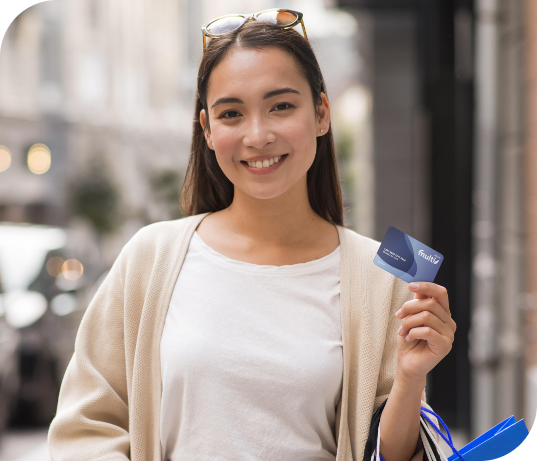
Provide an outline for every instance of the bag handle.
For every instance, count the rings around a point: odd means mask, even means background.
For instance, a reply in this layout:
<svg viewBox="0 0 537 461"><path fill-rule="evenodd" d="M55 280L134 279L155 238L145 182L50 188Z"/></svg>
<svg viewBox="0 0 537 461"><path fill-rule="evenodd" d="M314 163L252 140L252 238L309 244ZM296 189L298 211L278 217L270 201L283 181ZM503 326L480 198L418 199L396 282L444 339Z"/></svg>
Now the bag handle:
<svg viewBox="0 0 537 461"><path fill-rule="evenodd" d="M421 422L435 444L438 452L446 459L445 455L441 452L440 448L431 433L424 420L428 422L429 424L444 440L461 461L466 461L463 455L457 451L453 444L452 438L449 430L441 418L434 412L422 406L421 409ZM431 460L432 453L432 450L420 424L420 434L424 443L424 449L428 458L432 461L434 461L434 455ZM380 452L380 427L379 427L377 440L376 455L377 461L385 461ZM428 413L437 418L447 435L447 439L437 425L425 414Z"/></svg>
<svg viewBox="0 0 537 461"><path fill-rule="evenodd" d="M462 454L460 454L454 446L450 432L447 426L439 416L434 412L422 406L421 409L421 415L431 426L444 440L461 461L466 461ZM445 430L449 438L446 438L439 428L434 423L426 414L426 412L430 414L437 418L437 419Z"/></svg>

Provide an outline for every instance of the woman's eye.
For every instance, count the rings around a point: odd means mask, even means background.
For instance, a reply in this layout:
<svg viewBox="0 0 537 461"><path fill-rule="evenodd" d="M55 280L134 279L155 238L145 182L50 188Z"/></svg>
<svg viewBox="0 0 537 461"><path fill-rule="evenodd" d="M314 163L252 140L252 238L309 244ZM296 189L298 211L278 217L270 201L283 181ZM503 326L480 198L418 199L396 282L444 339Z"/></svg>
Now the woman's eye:
<svg viewBox="0 0 537 461"><path fill-rule="evenodd" d="M227 111L220 115L219 119L220 118L228 119L235 118L241 115L236 111Z"/></svg>
<svg viewBox="0 0 537 461"><path fill-rule="evenodd" d="M292 104L288 103L280 103L274 107L274 110L279 111L286 110L287 108L294 107Z"/></svg>

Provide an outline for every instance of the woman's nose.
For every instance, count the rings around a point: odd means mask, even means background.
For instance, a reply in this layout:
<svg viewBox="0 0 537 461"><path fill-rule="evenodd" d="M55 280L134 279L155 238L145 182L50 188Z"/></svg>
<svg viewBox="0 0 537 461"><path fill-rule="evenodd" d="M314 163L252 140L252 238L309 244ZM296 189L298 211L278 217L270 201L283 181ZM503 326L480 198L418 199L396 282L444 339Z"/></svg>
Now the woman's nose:
<svg viewBox="0 0 537 461"><path fill-rule="evenodd" d="M246 147L252 147L258 149L262 149L265 145L275 141L276 137L271 128L269 123L261 117L252 117L246 125L246 131L242 141Z"/></svg>

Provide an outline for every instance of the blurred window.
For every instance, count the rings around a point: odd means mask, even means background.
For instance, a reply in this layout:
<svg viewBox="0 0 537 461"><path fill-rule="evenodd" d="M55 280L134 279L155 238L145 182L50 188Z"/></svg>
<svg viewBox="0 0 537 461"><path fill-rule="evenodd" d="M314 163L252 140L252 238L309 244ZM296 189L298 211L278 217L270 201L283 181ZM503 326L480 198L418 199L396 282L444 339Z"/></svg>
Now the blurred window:
<svg viewBox="0 0 537 461"><path fill-rule="evenodd" d="M46 204L42 203L33 203L26 205L25 213L26 221L36 224L46 224Z"/></svg>
<svg viewBox="0 0 537 461"><path fill-rule="evenodd" d="M40 58L41 58L41 70L40 75L42 84L61 84L61 53L62 47L61 34L62 28L59 19L51 14L47 14L43 19L43 23Z"/></svg>
<svg viewBox="0 0 537 461"><path fill-rule="evenodd" d="M98 0L90 0L88 3L89 12L89 16L90 26L95 29L99 28L100 19L99 10L99 5Z"/></svg>

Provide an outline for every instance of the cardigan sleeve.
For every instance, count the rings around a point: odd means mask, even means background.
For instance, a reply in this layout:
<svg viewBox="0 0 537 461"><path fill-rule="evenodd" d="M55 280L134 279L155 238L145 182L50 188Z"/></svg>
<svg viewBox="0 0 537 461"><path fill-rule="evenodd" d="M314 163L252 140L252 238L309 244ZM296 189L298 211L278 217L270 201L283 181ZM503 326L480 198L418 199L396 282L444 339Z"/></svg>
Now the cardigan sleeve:
<svg viewBox="0 0 537 461"><path fill-rule="evenodd" d="M48 438L51 461L128 460L130 450L128 399L124 337L124 292L121 267L123 251L118 258L87 308L77 334L74 353L62 381L56 415L50 426Z"/></svg>
<svg viewBox="0 0 537 461"><path fill-rule="evenodd" d="M402 323L402 320L398 319L395 314L402 306L407 301L413 298L413 293L408 290L408 284L400 279L394 277L394 285L391 300L391 304L388 316L388 322L381 365L374 404L374 411L388 398L394 381L397 361L397 339L398 335L397 331Z"/></svg>
<svg viewBox="0 0 537 461"><path fill-rule="evenodd" d="M407 300L413 299L414 294L408 290L408 284L400 279L394 277L394 284L389 315L385 345L379 377L374 405L374 411L388 398L394 381L397 361L397 342L399 326L402 324L402 320L396 318L395 314ZM410 461L422 461L424 458L424 451L422 442L420 437L416 450ZM429 407L423 400L421 405L425 404L429 409Z"/></svg>

